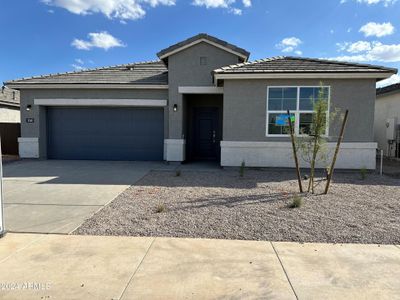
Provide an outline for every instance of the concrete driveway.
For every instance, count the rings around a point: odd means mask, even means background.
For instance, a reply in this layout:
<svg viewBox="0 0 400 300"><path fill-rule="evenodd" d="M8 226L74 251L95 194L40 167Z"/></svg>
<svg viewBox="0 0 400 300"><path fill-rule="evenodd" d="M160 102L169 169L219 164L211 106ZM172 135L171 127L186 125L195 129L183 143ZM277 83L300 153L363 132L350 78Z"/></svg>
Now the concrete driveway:
<svg viewBox="0 0 400 300"><path fill-rule="evenodd" d="M153 169L167 169L171 167L159 162L138 162L72 161L44 160L24 160L4 165L4 188L5 218L6 230L16 232L65 233L69 233L79 226L82 222L115 198L119 194Z"/></svg>

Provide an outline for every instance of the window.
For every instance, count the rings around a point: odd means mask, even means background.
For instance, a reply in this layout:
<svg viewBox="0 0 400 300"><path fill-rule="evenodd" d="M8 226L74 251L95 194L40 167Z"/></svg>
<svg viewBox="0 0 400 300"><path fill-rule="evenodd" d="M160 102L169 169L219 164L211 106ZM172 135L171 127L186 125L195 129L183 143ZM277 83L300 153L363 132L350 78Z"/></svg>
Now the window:
<svg viewBox="0 0 400 300"><path fill-rule="evenodd" d="M309 134L311 131L311 126L313 118L313 109L315 101L321 96L327 103L328 110L329 108L330 87L323 87L268 87L267 98L267 126L266 130L267 136L284 136L288 135L289 129L288 130L287 111L289 109L291 113L291 118L294 125L296 135L297 134ZM326 136L328 133L328 126L326 126ZM329 111L326 111L326 116L328 116Z"/></svg>
<svg viewBox="0 0 400 300"><path fill-rule="evenodd" d="M200 65L207 65L207 57L200 57Z"/></svg>

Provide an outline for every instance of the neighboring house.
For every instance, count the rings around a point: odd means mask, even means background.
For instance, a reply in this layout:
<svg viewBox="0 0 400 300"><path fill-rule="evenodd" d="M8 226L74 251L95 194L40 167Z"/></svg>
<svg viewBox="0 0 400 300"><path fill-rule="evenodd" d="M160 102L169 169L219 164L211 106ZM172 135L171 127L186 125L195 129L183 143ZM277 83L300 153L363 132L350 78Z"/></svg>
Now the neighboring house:
<svg viewBox="0 0 400 300"><path fill-rule="evenodd" d="M19 91L10 89L5 87L0 88L0 123L20 123L20 98Z"/></svg>
<svg viewBox="0 0 400 300"><path fill-rule="evenodd" d="M165 160L171 162L179 162L195 160L219 160L222 166L239 166L244 160L247 166L272 167L293 167L290 139L275 120L289 108L296 116L296 132L309 126L312 109L310 98L318 93L320 82L324 84L324 91L331 108L350 109L350 116L345 137L337 164L338 168L375 168L375 152L377 146L373 139L373 125L376 81L387 78L396 73L396 69L377 66L313 59L290 57L276 57L248 63L249 54L246 50L205 34L200 34L158 52L159 61L129 64L69 73L49 75L5 82L7 86L21 90L22 135L19 140L21 157L63 159L136 160ZM333 142L329 144L332 149L338 136L338 126L330 126L328 134Z"/></svg>
<svg viewBox="0 0 400 300"><path fill-rule="evenodd" d="M20 95L19 91L10 89L3 86L0 90L0 134L3 154L18 155L18 142L17 140L20 135Z"/></svg>
<svg viewBox="0 0 400 300"><path fill-rule="evenodd" d="M400 158L400 82L386 87L380 88L376 90L375 116L374 127L374 135L375 139L378 143L378 147L383 150L386 156Z"/></svg>

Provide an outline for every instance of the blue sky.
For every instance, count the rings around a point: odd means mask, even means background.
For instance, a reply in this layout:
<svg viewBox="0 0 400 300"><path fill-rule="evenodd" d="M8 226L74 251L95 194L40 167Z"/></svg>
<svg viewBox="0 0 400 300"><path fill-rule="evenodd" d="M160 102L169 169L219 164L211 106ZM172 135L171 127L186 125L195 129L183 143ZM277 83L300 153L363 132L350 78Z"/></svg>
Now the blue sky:
<svg viewBox="0 0 400 300"><path fill-rule="evenodd" d="M288 55L321 58L330 58L376 64L400 68L400 0L309 0L305 1L287 0L274 1L270 0L176 0L2 0L0 26L3 30L0 36L0 81L37 75L156 59L156 52L166 47L198 33L205 32L242 47L251 52L251 60L279 55ZM400 77L394 76L390 82L400 81Z"/></svg>

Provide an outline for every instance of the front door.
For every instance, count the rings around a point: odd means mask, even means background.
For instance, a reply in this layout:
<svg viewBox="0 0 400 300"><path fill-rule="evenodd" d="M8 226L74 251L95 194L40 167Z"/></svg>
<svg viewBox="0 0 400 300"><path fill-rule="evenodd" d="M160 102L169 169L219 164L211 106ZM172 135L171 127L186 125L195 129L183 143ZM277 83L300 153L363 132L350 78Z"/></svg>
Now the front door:
<svg viewBox="0 0 400 300"><path fill-rule="evenodd" d="M193 122L193 158L196 160L218 160L219 158L221 134L219 128L219 108L215 107L194 107Z"/></svg>

